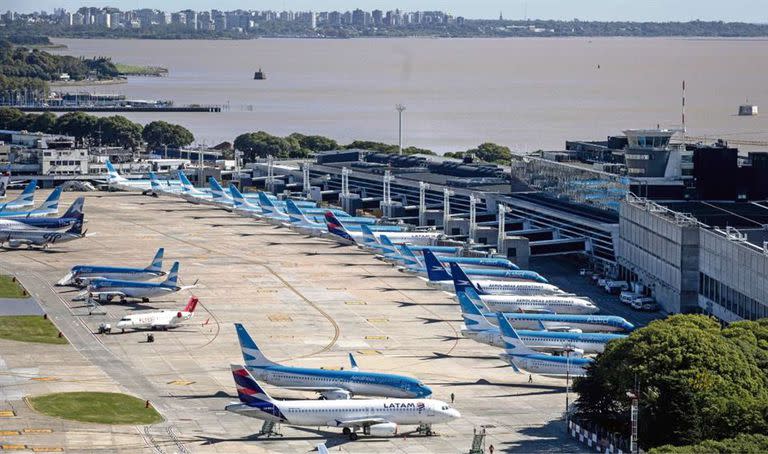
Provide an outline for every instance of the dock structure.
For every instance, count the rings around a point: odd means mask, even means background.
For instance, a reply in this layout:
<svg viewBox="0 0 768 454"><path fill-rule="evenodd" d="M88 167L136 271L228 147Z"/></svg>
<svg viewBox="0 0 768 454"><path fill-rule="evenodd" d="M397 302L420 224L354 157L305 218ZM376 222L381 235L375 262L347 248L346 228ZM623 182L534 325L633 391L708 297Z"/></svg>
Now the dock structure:
<svg viewBox="0 0 768 454"><path fill-rule="evenodd" d="M221 112L221 106L165 106L159 107L139 106L135 107L123 106L9 106L24 112L190 112L217 113Z"/></svg>

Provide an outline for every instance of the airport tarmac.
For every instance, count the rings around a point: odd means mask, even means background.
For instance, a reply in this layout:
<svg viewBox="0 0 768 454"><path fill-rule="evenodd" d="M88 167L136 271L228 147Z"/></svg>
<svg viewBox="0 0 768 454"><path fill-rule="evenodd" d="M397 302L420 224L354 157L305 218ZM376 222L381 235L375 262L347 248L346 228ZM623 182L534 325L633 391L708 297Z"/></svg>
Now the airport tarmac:
<svg viewBox="0 0 768 454"><path fill-rule="evenodd" d="M585 449L566 437L562 416L565 404L565 380L535 376L529 385L528 375L516 374L497 356L502 350L461 338L459 306L442 292L428 289L421 279L403 274L356 248L304 236L208 206L195 205L174 198L100 192L86 194L85 208L89 238L50 247L49 251L20 249L4 251L1 269L17 276L73 345L69 346L38 346L2 341L0 351L5 371L21 392L4 396L1 409L16 409L15 416L0 420L0 428L20 432L12 436L0 436L1 442L32 447L46 445L73 451L106 448L111 441L126 452L136 452L139 445L147 452L311 452L317 443L326 442L333 452L382 453L430 453L469 452L473 430L487 428L486 446L494 445L496 452L581 452ZM242 362L233 323L242 321L269 358L287 365L315 367L347 367L347 352L355 354L361 369L406 374L423 380L433 389L435 398L450 402L452 392L463 418L435 428L438 436L400 435L389 438L362 438L352 443L336 429L279 427L283 437L258 438L261 421L225 412L223 407L237 398L228 364ZM123 314L147 308L182 309L191 293L187 291L162 300L136 305L104 305L105 315L91 315L81 302L71 302L77 291L52 286L75 264L147 266L158 247L165 247L166 270L175 259L181 261L180 280L186 286L200 279L194 292L201 302L194 320L176 330L155 333L155 343L146 343L146 333L93 335L101 322L116 323ZM65 422L33 413L20 398L24 395L88 389L128 392L151 402L168 420L148 427L114 427ZM276 398L315 398L315 394L265 387ZM23 432L24 427L52 428L44 440ZM68 205L80 193L64 193L62 204Z"/></svg>

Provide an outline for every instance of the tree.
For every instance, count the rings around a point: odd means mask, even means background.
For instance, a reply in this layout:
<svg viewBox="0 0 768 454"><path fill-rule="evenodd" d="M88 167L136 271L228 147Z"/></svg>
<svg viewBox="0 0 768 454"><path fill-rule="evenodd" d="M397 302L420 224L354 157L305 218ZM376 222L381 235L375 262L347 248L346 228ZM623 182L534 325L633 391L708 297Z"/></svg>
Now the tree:
<svg viewBox="0 0 768 454"><path fill-rule="evenodd" d="M713 454L763 454L768 452L768 436L760 434L742 434L732 438L718 441L708 440L698 444L683 446L664 445L650 450L648 454L698 454L702 453Z"/></svg>
<svg viewBox="0 0 768 454"><path fill-rule="evenodd" d="M133 122L122 116L115 116L103 117L98 119L97 126L100 132L102 144L122 147L127 149L129 148L135 150L141 143L142 126Z"/></svg>
<svg viewBox="0 0 768 454"><path fill-rule="evenodd" d="M38 132L49 133L55 133L57 128L56 126L57 120L56 116L50 112L45 112L36 117L28 129L32 131Z"/></svg>
<svg viewBox="0 0 768 454"><path fill-rule="evenodd" d="M272 135L262 131L238 135L234 142L235 149L239 150L243 152L243 159L246 163L254 161L258 158L265 158L270 155L279 158L290 158L292 153L297 153L300 148L297 140L293 139L290 140Z"/></svg>
<svg viewBox="0 0 768 454"><path fill-rule="evenodd" d="M511 152L508 147L488 142L486 142L473 149L468 150L465 154L471 154L483 161L491 163L508 163L511 159Z"/></svg>
<svg viewBox="0 0 768 454"><path fill-rule="evenodd" d="M393 145L380 142L356 140L345 146L346 149L357 149L372 150L385 153L395 154L399 152L399 148L397 145ZM419 154L434 155L436 154L430 150L410 146L403 149L403 155Z"/></svg>
<svg viewBox="0 0 768 454"><path fill-rule="evenodd" d="M308 136L298 133L294 133L287 137L292 138L297 140L300 147L309 150L316 152L321 151L330 151L339 149L338 143L334 140L323 136L313 135Z"/></svg>
<svg viewBox="0 0 768 454"><path fill-rule="evenodd" d="M768 429L768 370L759 367L757 350L768 351L768 343L756 341L755 333L764 333L764 322L743 322L733 329L722 330L716 320L700 315L676 315L664 320L655 321L624 339L610 342L603 354L599 355L585 377L575 380L574 389L579 395L576 416L600 424L605 429L626 433L629 428L629 401L625 392L634 389L636 379L640 386L640 440L646 448L667 444L694 444L705 440L732 437L740 433L765 433ZM744 351L744 345L752 345L755 352Z"/></svg>
<svg viewBox="0 0 768 454"><path fill-rule="evenodd" d="M15 126L24 115L20 110L6 107L2 107L0 110L0 129L14 129Z"/></svg>
<svg viewBox="0 0 768 454"><path fill-rule="evenodd" d="M142 133L142 137L150 150L159 149L165 146L173 148L179 148L190 144L195 141L193 134L185 128L179 125L168 123L164 121L153 121L144 126Z"/></svg>
<svg viewBox="0 0 768 454"><path fill-rule="evenodd" d="M97 121L96 117L80 112L69 112L59 117L56 122L56 131L59 133L76 137L77 143L84 144L86 140L93 136L96 131L97 125Z"/></svg>

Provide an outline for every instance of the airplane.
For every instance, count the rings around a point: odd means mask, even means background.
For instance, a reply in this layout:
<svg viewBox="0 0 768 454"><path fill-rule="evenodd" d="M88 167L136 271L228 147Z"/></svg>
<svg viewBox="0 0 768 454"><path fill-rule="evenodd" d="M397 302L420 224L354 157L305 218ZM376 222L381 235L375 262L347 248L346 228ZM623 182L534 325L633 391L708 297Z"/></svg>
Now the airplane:
<svg viewBox="0 0 768 454"><path fill-rule="evenodd" d="M33 178L25 187L21 194L15 199L6 203L0 204L0 212L4 212L7 210L17 210L34 205L34 197L36 189L37 180Z"/></svg>
<svg viewBox="0 0 768 454"><path fill-rule="evenodd" d="M229 188L233 201L234 207L234 211L238 213L257 218L263 218L264 212L260 206L246 199L242 193L237 188L234 184L230 184Z"/></svg>
<svg viewBox="0 0 768 454"><path fill-rule="evenodd" d="M444 264L456 264L471 265L492 268L501 268L506 269L519 270L519 267L507 259L494 257L466 257L450 255L438 255L433 251L431 251L439 261ZM402 252L402 256L406 256L418 260L418 258L407 244L398 246L392 244L387 235L382 235L382 239L386 238L389 242L391 246L398 248Z"/></svg>
<svg viewBox="0 0 768 454"><path fill-rule="evenodd" d="M320 443L316 445L316 450L318 453L319 454L329 454L328 448L326 447L325 443Z"/></svg>
<svg viewBox="0 0 768 454"><path fill-rule="evenodd" d="M551 331L555 330L559 331L566 330L574 332L629 332L635 329L634 325L622 317L617 316L595 315L553 314L517 313L505 313L506 318L516 327L528 329L532 326L537 326L542 323L546 329Z"/></svg>
<svg viewBox="0 0 768 454"><path fill-rule="evenodd" d="M184 309L180 311L166 310L154 311L128 315L124 316L115 326L123 332L127 329L141 330L145 329L156 330L167 330L178 326L183 322L192 318L198 301L198 297L192 296Z"/></svg>
<svg viewBox="0 0 768 454"><path fill-rule="evenodd" d="M80 287L84 287L88 285L92 279L97 278L139 281L146 281L166 274L162 269L162 264L164 253L164 248L159 248L156 253L150 265L145 268L138 268L118 267L91 265L77 265L71 268L70 272L56 284L60 286L74 285Z"/></svg>
<svg viewBox="0 0 768 454"><path fill-rule="evenodd" d="M402 231L402 227L395 225L387 225L365 224L357 223L358 220L368 220L374 218L360 217L352 217L342 210L334 209L319 208L315 209L302 208L294 201L289 199L285 201L286 212L291 223L291 227L300 227L304 230L308 229L322 232L327 235L327 225L323 222L318 222L316 217L309 217L313 212L318 211L324 212L329 211L333 212L337 217L344 220L346 228L351 231L361 230L360 231L398 232Z"/></svg>
<svg viewBox="0 0 768 454"><path fill-rule="evenodd" d="M0 211L0 218L19 218L42 217L57 214L60 197L62 193L62 187L60 186L55 188L41 206L30 211L10 211L6 212Z"/></svg>
<svg viewBox="0 0 768 454"><path fill-rule="evenodd" d="M418 380L407 376L381 373L360 371L351 353L349 355L353 370L330 370L285 366L272 362L263 354L241 323L235 325L246 368L259 379L273 385L295 390L319 392L322 399L348 399L355 395L361 395L400 398L423 398L431 395L431 389Z"/></svg>
<svg viewBox="0 0 768 454"><path fill-rule="evenodd" d="M78 197L61 217L53 218L36 217L14 218L0 218L0 230L18 230L41 229L57 230L66 229L70 227L78 221L78 214L83 214L84 197Z"/></svg>
<svg viewBox="0 0 768 454"><path fill-rule="evenodd" d="M452 280L450 289L442 285L443 281L428 282L428 286L434 288L439 288L446 291L454 292L456 288L455 282L459 281L462 287L471 287L479 295L564 295L568 294L556 286L546 283L517 280L513 281L495 280L480 280L474 281L470 279L464 271L463 267L457 264L450 264Z"/></svg>
<svg viewBox="0 0 768 454"><path fill-rule="evenodd" d="M421 275L426 275L429 282L433 282L440 283L440 288L448 288L446 282L450 282L450 289L453 289L453 279L436 257L431 251L425 249L424 256L426 265L422 265L417 259L411 259L409 268L400 268L399 271L415 273ZM547 280L536 272L527 270L514 270L481 268L462 268L465 274L473 276L480 276L534 281L547 283Z"/></svg>
<svg viewBox="0 0 768 454"><path fill-rule="evenodd" d="M41 228L13 229L4 229L0 228L0 245L4 245L7 243L9 248L17 248L22 245L26 245L30 248L35 247L46 248L53 244L67 242L82 238L86 236L83 230L84 218L84 214L81 212L75 216L75 221L67 231L59 231Z"/></svg>
<svg viewBox="0 0 768 454"><path fill-rule="evenodd" d="M383 245L379 239L374 235L370 226L365 225L361 225L360 229L363 233L363 247L370 250L375 253L380 254L375 257L388 261L396 259L387 256L391 254L400 254L388 246ZM444 246L422 245L416 245L409 243L403 243L401 246L407 245L413 251L417 251L421 252L425 250L430 250L436 253L440 253L455 254L461 251L462 248L457 246Z"/></svg>
<svg viewBox="0 0 768 454"><path fill-rule="evenodd" d="M199 189L194 187L182 170L177 171L181 186L180 196L186 200L193 203L199 203L212 204L212 196L209 191Z"/></svg>
<svg viewBox="0 0 768 454"><path fill-rule="evenodd" d="M153 193L158 194L171 195L176 196L180 195L183 190L179 182L177 181L171 182L171 180L164 180L166 183L162 183L154 172L149 172L150 182L151 189Z"/></svg>
<svg viewBox="0 0 768 454"><path fill-rule="evenodd" d="M332 211L326 211L325 216L325 220L328 232L336 236L334 239L345 244L359 245L360 247L365 248L366 242L366 236L370 233L364 233L361 225L361 231L356 231L348 229L338 218ZM398 232L374 232L368 229L368 232L372 233L374 238L385 234L390 237L390 240L401 243L412 243L424 245L429 245L443 234L437 231L431 232L420 231Z"/></svg>
<svg viewBox="0 0 768 454"><path fill-rule="evenodd" d="M527 372L553 376L581 376L586 375L587 369L595 360L582 357L577 352L564 356L557 356L537 353L524 344L515 330L502 314L496 314L504 343L505 352L499 356L509 363L516 372L523 370Z"/></svg>
<svg viewBox="0 0 768 454"><path fill-rule="evenodd" d="M151 181L148 179L127 179L119 174L111 162L107 159L106 164L108 173L107 182L110 188L125 191L139 191L146 195L150 193L152 189L151 186Z"/></svg>
<svg viewBox="0 0 768 454"><path fill-rule="evenodd" d="M212 197L212 202L213 202L226 208L234 208L234 201L231 195L223 189L216 179L210 176L209 179L210 193Z"/></svg>
<svg viewBox="0 0 768 454"><path fill-rule="evenodd" d="M128 280L123 280L100 278L95 278L91 279L87 287L86 295L92 298L94 297L99 302L109 302L115 297L119 297L121 304L125 302L127 298L137 298L142 300L142 302L148 302L150 298L162 296L196 287L197 282L191 286L177 286L179 262L174 262L165 280L159 283L151 282L140 282Z"/></svg>
<svg viewBox="0 0 768 454"><path fill-rule="evenodd" d="M566 295L565 296L555 295L524 296L502 295L478 295L470 286L463 286L460 282L456 289L456 294L464 293L478 308L485 309L489 312L526 312L586 315L599 312L599 308L588 298Z"/></svg>
<svg viewBox="0 0 768 454"><path fill-rule="evenodd" d="M517 330L518 335L525 344L533 350L549 352L572 349L581 353L602 353L609 341L626 337L627 335L598 333L566 332L551 332L546 330L543 324L539 323L538 329L532 330ZM492 324L480 311L463 292L459 294L459 301L465 326L460 330L463 336L485 344L503 348L505 344L502 338L500 328Z"/></svg>
<svg viewBox="0 0 768 454"><path fill-rule="evenodd" d="M286 200L286 206L287 214L290 222L289 226L303 234L314 236L327 236L328 232L324 223L315 222L307 217L292 200Z"/></svg>
<svg viewBox="0 0 768 454"><path fill-rule="evenodd" d="M358 432L373 436L391 436L397 433L398 425L423 425L427 427L427 435L431 434L431 425L452 421L460 417L460 413L444 402L432 399L355 399L340 401L306 400L275 400L267 394L245 367L231 364L232 371L240 402L227 405L225 410L253 418L296 426L319 427L341 427L350 440L355 441L359 437Z"/></svg>

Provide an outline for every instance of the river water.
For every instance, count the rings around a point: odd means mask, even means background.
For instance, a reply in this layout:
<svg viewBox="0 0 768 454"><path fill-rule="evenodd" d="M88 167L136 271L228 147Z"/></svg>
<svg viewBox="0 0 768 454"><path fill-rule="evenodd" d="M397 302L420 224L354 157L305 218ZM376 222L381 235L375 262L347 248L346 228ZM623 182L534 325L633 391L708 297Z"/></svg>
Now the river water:
<svg viewBox="0 0 768 454"><path fill-rule="evenodd" d="M268 39L236 41L162 40L54 40L69 47L61 53L86 56L108 56L121 63L164 66L170 70L168 77L132 77L127 84L79 88L100 93L122 93L133 99L171 99L178 105L191 103L229 105L228 110L219 114L199 113L123 114L142 123L158 119L179 123L190 129L199 141L210 144L232 139L242 132L262 130L279 135L297 132L327 135L343 143L359 138L397 143L397 103L405 104L405 143L441 152L467 149L485 141L497 142L521 151L563 149L565 140L599 140L628 128L675 127L681 124L681 81L687 80L686 126L690 136L720 136L734 140L768 141L767 117L737 117L738 106L746 99L768 110L768 40L608 38L456 39L407 38L336 40ZM253 81L253 72L262 67L269 79Z"/></svg>

